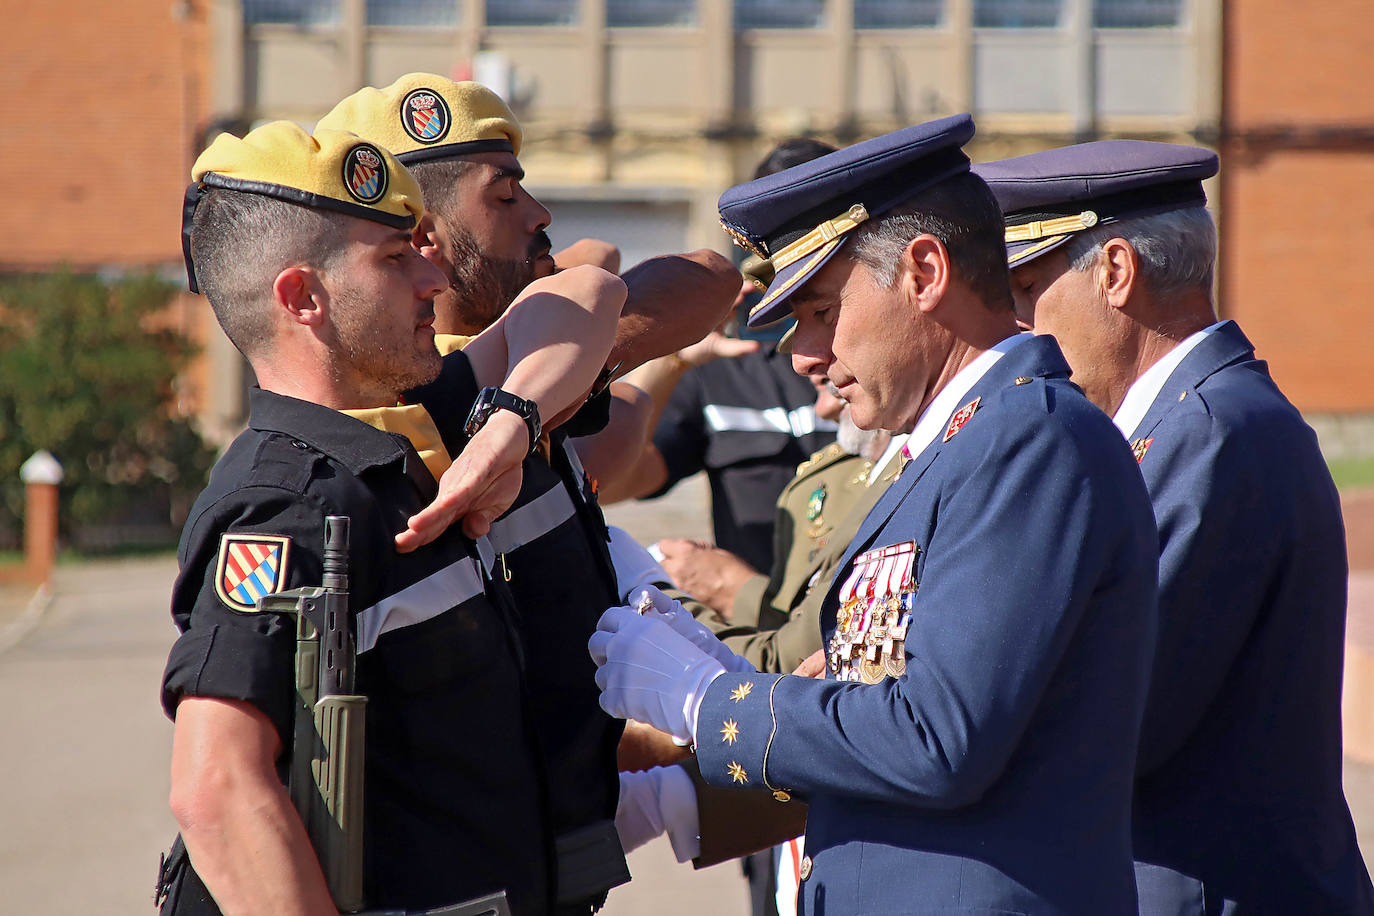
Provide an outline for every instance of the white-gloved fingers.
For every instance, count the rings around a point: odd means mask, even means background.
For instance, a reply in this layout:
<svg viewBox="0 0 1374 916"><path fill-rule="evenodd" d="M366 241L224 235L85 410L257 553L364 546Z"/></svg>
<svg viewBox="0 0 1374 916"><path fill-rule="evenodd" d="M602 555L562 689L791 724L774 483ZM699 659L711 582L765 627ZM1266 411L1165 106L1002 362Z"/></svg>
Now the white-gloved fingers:
<svg viewBox="0 0 1374 916"><path fill-rule="evenodd" d="M595 664L599 667L605 664L607 657L607 648L614 634L608 631L597 630L590 636L588 644L588 651Z"/></svg>
<svg viewBox="0 0 1374 916"><path fill-rule="evenodd" d="M666 621L671 628L699 649L715 658L728 671L736 673L753 673L757 670L752 663L731 651L704 625L697 620L678 602L653 586L639 589L629 597L631 605L637 607L642 596L647 596L652 607L651 613Z"/></svg>
<svg viewBox="0 0 1374 916"><path fill-rule="evenodd" d="M615 825L624 851L628 853L661 835L666 830L659 803L658 780L651 771L623 772L619 774L620 789L615 818Z"/></svg>
<svg viewBox="0 0 1374 916"><path fill-rule="evenodd" d="M606 610L599 619L597 627L598 631L604 631L612 633L616 633L632 622L643 620L641 616L634 608L626 606L614 606Z"/></svg>
<svg viewBox="0 0 1374 916"><path fill-rule="evenodd" d="M657 616L641 616L631 611L627 615L616 615L610 622L616 628L608 640L599 640L594 651L589 643L589 651L604 652L605 660L596 672L596 682L601 690L600 705L611 715L638 719L678 738L690 741L694 733L696 713L706 686L725 670L720 663L694 646ZM617 612L625 609L615 608L603 615L603 622Z"/></svg>
<svg viewBox="0 0 1374 916"><path fill-rule="evenodd" d="M658 810L678 862L686 862L697 857L700 851L699 814L695 787L685 770L681 766L656 767L653 771L657 776Z"/></svg>
<svg viewBox="0 0 1374 916"><path fill-rule="evenodd" d="M660 563L662 556L656 557L624 530L613 526L608 526L609 542L608 547L616 576L618 593L622 598L628 600L627 596L638 587L655 583L672 583L672 579Z"/></svg>

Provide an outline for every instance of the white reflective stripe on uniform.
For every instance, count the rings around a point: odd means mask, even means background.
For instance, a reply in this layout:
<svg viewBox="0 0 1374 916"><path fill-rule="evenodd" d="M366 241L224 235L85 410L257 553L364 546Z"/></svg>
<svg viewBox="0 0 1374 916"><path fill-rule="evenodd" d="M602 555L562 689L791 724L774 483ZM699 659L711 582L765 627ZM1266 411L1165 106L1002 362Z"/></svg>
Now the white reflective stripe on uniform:
<svg viewBox="0 0 1374 916"><path fill-rule="evenodd" d="M817 431L829 431L838 429L836 422L816 417L814 405L802 406L789 411L782 407L760 409L710 404L703 407L703 413L708 426L714 431L767 432L778 432L798 437Z"/></svg>
<svg viewBox="0 0 1374 916"><path fill-rule="evenodd" d="M427 621L483 592L483 581L475 559L468 556L412 584L361 612L357 619L357 651L361 653L373 648L381 634Z"/></svg>
<svg viewBox="0 0 1374 916"><path fill-rule="evenodd" d="M493 523L488 537L494 550L500 554L507 553L529 543L558 526L574 515L575 508L566 489L561 482L529 503L515 510Z"/></svg>

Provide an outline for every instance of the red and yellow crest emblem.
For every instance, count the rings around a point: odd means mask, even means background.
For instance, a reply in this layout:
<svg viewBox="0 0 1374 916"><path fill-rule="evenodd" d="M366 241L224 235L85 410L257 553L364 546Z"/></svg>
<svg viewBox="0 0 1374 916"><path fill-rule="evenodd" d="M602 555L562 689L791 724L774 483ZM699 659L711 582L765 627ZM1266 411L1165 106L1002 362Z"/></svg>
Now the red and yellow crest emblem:
<svg viewBox="0 0 1374 916"><path fill-rule="evenodd" d="M382 199L386 192L388 184L388 174L382 154L375 148L367 144L360 144L353 147L344 158L343 171L343 179L349 194L361 203L372 204Z"/></svg>
<svg viewBox="0 0 1374 916"><path fill-rule="evenodd" d="M215 576L216 591L221 600L232 609L247 612L254 611L257 600L267 595L281 591L287 580L290 537L259 534L224 534L221 540Z"/></svg>

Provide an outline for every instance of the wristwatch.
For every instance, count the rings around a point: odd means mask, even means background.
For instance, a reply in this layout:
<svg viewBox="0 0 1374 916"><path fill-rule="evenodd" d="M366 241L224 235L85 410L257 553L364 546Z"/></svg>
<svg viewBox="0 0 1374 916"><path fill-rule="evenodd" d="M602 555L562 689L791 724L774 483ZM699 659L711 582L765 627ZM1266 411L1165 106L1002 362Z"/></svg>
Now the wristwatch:
<svg viewBox="0 0 1374 916"><path fill-rule="evenodd" d="M498 387L491 386L482 388L467 418L464 429L466 435L470 439L482 428L497 409L509 410L524 419L529 435L529 453L533 452L539 441L542 429L541 419L535 402L517 396Z"/></svg>

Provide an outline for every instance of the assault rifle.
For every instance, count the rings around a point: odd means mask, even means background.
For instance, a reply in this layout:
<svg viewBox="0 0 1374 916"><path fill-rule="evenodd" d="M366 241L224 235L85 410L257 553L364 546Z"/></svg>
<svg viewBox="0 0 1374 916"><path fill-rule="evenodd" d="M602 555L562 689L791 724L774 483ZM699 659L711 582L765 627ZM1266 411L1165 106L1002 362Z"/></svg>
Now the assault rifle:
<svg viewBox="0 0 1374 916"><path fill-rule="evenodd" d="M354 693L356 654L348 596L348 560L349 518L329 515L325 519L322 584L265 596L257 602L258 610L293 616L296 622L295 684L297 693L289 784L290 796L308 832L336 906L343 913L355 913L363 908L363 805L366 697Z"/></svg>

